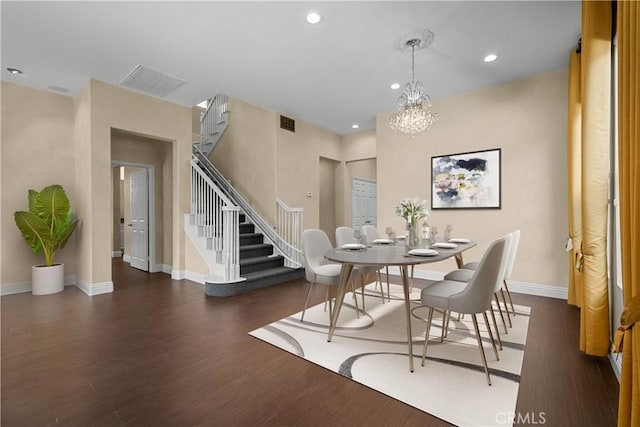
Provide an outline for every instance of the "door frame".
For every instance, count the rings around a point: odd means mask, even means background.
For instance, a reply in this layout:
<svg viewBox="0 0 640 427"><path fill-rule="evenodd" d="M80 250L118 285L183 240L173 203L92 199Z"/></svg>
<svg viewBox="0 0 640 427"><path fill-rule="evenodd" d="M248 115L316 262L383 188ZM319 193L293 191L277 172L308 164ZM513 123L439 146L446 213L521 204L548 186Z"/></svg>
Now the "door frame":
<svg viewBox="0 0 640 427"><path fill-rule="evenodd" d="M156 234L156 220L155 197L155 166L150 164L116 160L112 160L112 166L118 166L142 168L147 170L148 180L148 235L148 265L150 273L163 271L156 263L156 250L155 246ZM113 225L113 207L111 210L112 222Z"/></svg>

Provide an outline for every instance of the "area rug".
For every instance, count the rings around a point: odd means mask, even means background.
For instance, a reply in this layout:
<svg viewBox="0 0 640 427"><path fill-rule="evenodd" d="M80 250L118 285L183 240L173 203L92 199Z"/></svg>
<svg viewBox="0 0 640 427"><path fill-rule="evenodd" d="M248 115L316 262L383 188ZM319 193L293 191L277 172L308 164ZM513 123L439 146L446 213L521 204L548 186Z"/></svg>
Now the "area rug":
<svg viewBox="0 0 640 427"><path fill-rule="evenodd" d="M527 333L530 307L515 306L517 315L512 318L513 326L506 335L498 315L503 349L499 353L500 361L496 360L482 317L478 316L485 351L493 385L487 385L470 315L451 318L446 339L440 342L442 316L434 317L425 367L419 365L426 327L424 322L412 318L412 336L415 369L412 374L409 370L405 321L405 312L401 285L391 285L391 301L383 301L373 283L366 287L364 311L357 316L352 293L347 294L332 341L327 343L329 316L324 303L307 309L304 322L300 322L300 312L250 332L253 336L302 358L378 391L455 425L472 426L511 425L509 415L515 412ZM420 288L412 288L411 299L419 306ZM419 308L414 313L426 318L427 309ZM361 296L358 290L358 304L362 311Z"/></svg>

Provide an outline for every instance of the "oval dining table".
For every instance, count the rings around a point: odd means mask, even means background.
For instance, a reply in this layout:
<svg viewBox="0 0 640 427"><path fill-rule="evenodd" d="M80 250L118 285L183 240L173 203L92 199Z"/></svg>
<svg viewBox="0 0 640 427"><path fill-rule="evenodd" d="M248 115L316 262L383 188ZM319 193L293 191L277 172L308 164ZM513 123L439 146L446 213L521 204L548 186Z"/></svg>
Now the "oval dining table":
<svg viewBox="0 0 640 427"><path fill-rule="evenodd" d="M414 372L411 323L410 288L408 268L417 265L442 261L454 257L459 268L464 265L461 253L477 245L474 241L467 243L456 243L456 248L439 248L433 247L439 254L432 256L416 256L410 255L402 242L397 244L371 244L365 248L356 250L339 248L331 249L325 253L325 259L342 264L339 282L337 288L335 307L331 317L327 341L331 341L339 317L345 294L354 266L359 265L381 267L396 266L400 268L404 297L406 316L406 326L410 371Z"/></svg>

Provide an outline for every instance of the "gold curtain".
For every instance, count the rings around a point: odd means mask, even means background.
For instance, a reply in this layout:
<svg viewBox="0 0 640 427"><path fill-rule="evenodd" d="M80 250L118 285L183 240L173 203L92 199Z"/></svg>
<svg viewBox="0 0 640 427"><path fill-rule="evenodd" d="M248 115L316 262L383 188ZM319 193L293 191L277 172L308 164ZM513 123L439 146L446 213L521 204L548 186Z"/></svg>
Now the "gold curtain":
<svg viewBox="0 0 640 427"><path fill-rule="evenodd" d="M570 163L571 203L570 211L574 215L569 220L573 228L579 227L581 232L575 244L577 252L574 268L580 272L573 271L573 282L569 284L569 302L580 307L580 349L591 355L604 356L608 354L610 341L607 260L607 245L608 187L610 137L611 33L611 1L582 1L582 50L580 56L580 109L581 113L580 132L576 132L573 122L569 122L571 140L569 149L573 159ZM572 147L577 133L580 137L580 149ZM570 120L576 120L576 113L570 109ZM580 199L579 213L574 207ZM580 168L579 172L575 169L577 164ZM574 220L579 215L579 221Z"/></svg>
<svg viewBox="0 0 640 427"><path fill-rule="evenodd" d="M582 240L581 201L581 151L582 147L581 134L581 107L581 88L580 55L577 51L573 51L570 58L569 71L568 116L569 120L568 127L568 198L569 235L573 247L569 251L568 261L569 265L568 302L574 305L580 306L582 299L581 254L580 249Z"/></svg>
<svg viewBox="0 0 640 427"><path fill-rule="evenodd" d="M619 171L622 260L623 298L625 306L621 321L624 327L623 350L623 363L621 377L618 418L618 426L640 426L640 327L638 312L640 293L640 153L638 146L640 142L640 57L640 30L640 9L636 1L618 1L617 7L618 73L618 91Z"/></svg>

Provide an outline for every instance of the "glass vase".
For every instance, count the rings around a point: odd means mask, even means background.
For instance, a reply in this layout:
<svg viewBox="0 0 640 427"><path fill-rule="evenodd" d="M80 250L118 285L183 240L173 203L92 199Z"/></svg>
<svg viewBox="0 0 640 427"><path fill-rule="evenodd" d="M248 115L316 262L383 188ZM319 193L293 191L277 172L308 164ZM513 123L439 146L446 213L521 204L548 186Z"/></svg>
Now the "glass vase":
<svg viewBox="0 0 640 427"><path fill-rule="evenodd" d="M405 245L408 250L414 249L419 247L420 243L419 235L418 233L417 226L407 221L406 228Z"/></svg>

